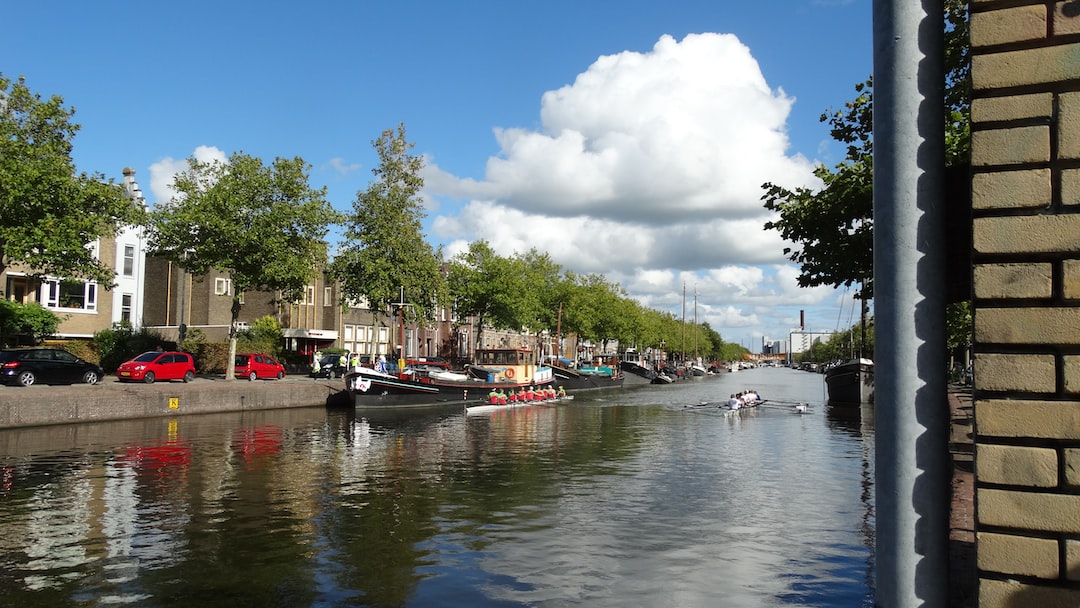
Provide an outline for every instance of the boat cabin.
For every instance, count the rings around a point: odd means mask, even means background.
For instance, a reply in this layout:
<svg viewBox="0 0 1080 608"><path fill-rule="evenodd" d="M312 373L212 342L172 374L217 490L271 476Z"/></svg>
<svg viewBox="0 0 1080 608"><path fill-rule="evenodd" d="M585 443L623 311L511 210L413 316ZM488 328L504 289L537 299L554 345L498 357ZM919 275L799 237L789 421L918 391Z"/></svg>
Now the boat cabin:
<svg viewBox="0 0 1080 608"><path fill-rule="evenodd" d="M549 381L552 377L551 368L537 365L537 353L527 348L481 348L476 351L476 364L469 367L468 372L481 379L488 381L504 381L518 383L541 382Z"/></svg>

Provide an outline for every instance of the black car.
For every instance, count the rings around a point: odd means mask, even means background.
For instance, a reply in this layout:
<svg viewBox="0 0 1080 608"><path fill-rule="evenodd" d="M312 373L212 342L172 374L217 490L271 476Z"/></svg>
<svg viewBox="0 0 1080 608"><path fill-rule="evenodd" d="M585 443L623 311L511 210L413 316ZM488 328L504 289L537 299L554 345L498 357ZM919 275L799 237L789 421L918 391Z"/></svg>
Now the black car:
<svg viewBox="0 0 1080 608"><path fill-rule="evenodd" d="M49 348L0 349L0 383L8 385L30 386L36 383L49 384L72 384L76 383L97 384L104 376L104 371L100 366L83 360L64 350Z"/></svg>

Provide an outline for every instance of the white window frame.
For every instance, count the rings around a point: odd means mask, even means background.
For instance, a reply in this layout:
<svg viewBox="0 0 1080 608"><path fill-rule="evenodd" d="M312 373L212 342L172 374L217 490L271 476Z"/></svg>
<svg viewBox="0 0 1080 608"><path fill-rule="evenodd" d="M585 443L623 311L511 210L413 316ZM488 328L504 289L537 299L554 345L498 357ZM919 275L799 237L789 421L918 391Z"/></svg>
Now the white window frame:
<svg viewBox="0 0 1080 608"><path fill-rule="evenodd" d="M230 295L231 291L231 279L219 277L215 279L215 295L223 296L226 295Z"/></svg>
<svg viewBox="0 0 1080 608"><path fill-rule="evenodd" d="M316 289L314 285L307 285L305 289L304 298L303 304L313 306L315 303L315 297Z"/></svg>
<svg viewBox="0 0 1080 608"><path fill-rule="evenodd" d="M65 280L49 277L41 282L39 300L47 308L57 310L76 312L97 312L97 306L98 284L94 281ZM83 285L83 307L78 307L61 306L61 286L66 283L70 285L79 284Z"/></svg>
<svg viewBox="0 0 1080 608"><path fill-rule="evenodd" d="M133 313L133 306L134 298L133 294L125 293L121 295L121 310L120 317L121 321L130 324L132 323Z"/></svg>
<svg viewBox="0 0 1080 608"><path fill-rule="evenodd" d="M135 255L136 249L134 245L123 245L122 272L123 276L132 277L135 273Z"/></svg>
<svg viewBox="0 0 1080 608"><path fill-rule="evenodd" d="M325 286L323 300L324 298L323 306L331 306L333 303L333 290L331 286Z"/></svg>

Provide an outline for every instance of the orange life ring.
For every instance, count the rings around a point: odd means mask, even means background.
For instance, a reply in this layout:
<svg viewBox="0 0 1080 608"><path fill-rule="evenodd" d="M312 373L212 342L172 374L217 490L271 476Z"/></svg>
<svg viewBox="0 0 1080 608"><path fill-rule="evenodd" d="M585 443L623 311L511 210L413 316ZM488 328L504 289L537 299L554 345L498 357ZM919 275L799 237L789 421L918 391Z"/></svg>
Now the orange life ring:
<svg viewBox="0 0 1080 608"><path fill-rule="evenodd" d="M513 368L509 368L505 370L505 376L510 379L513 379L515 376L515 371Z"/></svg>

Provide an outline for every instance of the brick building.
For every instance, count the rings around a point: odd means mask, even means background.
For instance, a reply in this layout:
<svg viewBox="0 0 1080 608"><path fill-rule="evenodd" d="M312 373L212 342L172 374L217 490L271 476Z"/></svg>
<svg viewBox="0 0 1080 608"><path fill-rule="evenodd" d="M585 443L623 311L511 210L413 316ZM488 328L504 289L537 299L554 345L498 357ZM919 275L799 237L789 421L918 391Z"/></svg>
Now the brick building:
<svg viewBox="0 0 1080 608"><path fill-rule="evenodd" d="M976 545L980 606L1080 606L1080 264L1080 6L1076 1L974 0L970 3L973 89L972 114L972 180Z"/></svg>

